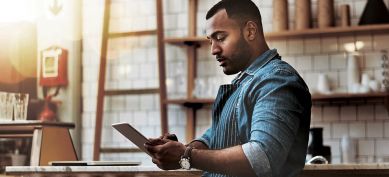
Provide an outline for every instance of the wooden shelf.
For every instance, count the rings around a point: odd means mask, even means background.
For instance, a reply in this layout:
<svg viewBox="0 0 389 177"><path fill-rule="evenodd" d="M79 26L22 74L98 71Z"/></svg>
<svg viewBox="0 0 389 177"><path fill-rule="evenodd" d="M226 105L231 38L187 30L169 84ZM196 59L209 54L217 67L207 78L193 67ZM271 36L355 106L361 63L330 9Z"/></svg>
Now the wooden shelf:
<svg viewBox="0 0 389 177"><path fill-rule="evenodd" d="M129 89L111 90L106 90L104 91L105 95L110 96L127 95L147 94L157 94L161 91L160 90L159 88L150 88L148 89Z"/></svg>
<svg viewBox="0 0 389 177"><path fill-rule="evenodd" d="M342 27L333 27L322 29L316 28L304 30L294 30L282 32L271 32L265 33L265 38L268 40L279 40L295 38L313 37L326 36L331 36L343 34L370 34L385 33L389 33L389 23L384 25L366 25L362 26ZM165 41L167 43L178 45L198 43L208 43L208 39L204 36L198 37L182 37L166 38Z"/></svg>
<svg viewBox="0 0 389 177"><path fill-rule="evenodd" d="M197 99L194 98L190 99L173 99L165 101L166 104L174 104L183 105L187 107L202 107L204 105L208 105L213 104L214 100L215 99L209 98L205 98Z"/></svg>
<svg viewBox="0 0 389 177"><path fill-rule="evenodd" d="M142 31L137 31L127 32L123 32L109 33L108 36L110 38L114 38L127 37L136 36L151 35L155 35L157 34L157 30L146 30Z"/></svg>
<svg viewBox="0 0 389 177"><path fill-rule="evenodd" d="M344 103L346 104L353 103L378 102L382 102L389 98L389 93L387 92L379 92L378 93L374 93L352 94L346 93L324 94L312 94L312 101L315 105L315 103L321 104L326 103L332 103L330 104L336 103L340 104ZM202 98L200 99L173 99L165 101L165 103L170 104L174 104L183 105L188 107L192 107L213 104L214 100L215 99L209 98Z"/></svg>
<svg viewBox="0 0 389 177"><path fill-rule="evenodd" d="M168 37L163 40L167 43L177 45L181 45L185 44L186 45L190 45L202 43L207 43L210 41L204 36L194 36L192 37Z"/></svg>
<svg viewBox="0 0 389 177"><path fill-rule="evenodd" d="M379 92L377 93L372 93L354 94L343 93L329 94L313 94L312 97L312 101L316 101L334 99L343 99L360 98L378 98L385 97L389 96L389 93L385 92Z"/></svg>
<svg viewBox="0 0 389 177"><path fill-rule="evenodd" d="M385 24L386 25L366 25L362 26L342 27L333 27L322 29L317 28L304 30L287 31L283 32L270 32L265 34L266 39L271 40L279 40L289 38L299 38L310 37L327 36L331 36L343 34L367 34L388 33L389 31L389 25Z"/></svg>
<svg viewBox="0 0 389 177"><path fill-rule="evenodd" d="M340 93L327 95L319 94L312 95L312 101L313 105L336 105L361 104L382 103L386 104L388 103L389 93L385 92L382 92L378 93L374 93L354 94Z"/></svg>

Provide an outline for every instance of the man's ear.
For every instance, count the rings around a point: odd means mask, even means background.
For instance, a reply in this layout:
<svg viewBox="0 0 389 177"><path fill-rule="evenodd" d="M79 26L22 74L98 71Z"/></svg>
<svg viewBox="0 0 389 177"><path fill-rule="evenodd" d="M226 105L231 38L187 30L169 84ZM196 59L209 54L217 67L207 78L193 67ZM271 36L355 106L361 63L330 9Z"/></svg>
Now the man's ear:
<svg viewBox="0 0 389 177"><path fill-rule="evenodd" d="M245 36L248 41L251 41L255 39L257 35L258 31L258 26L255 22L251 21L248 21L245 26Z"/></svg>

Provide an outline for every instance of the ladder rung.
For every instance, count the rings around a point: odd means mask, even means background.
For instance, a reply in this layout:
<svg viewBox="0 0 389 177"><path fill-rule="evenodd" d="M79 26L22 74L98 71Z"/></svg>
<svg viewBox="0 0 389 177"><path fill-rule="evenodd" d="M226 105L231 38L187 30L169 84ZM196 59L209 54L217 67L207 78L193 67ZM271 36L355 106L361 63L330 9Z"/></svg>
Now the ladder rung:
<svg viewBox="0 0 389 177"><path fill-rule="evenodd" d="M157 34L157 30L143 30L145 31L140 31L126 32L110 33L108 34L109 38L114 38L125 37L134 36L149 35L153 35Z"/></svg>
<svg viewBox="0 0 389 177"><path fill-rule="evenodd" d="M138 148L100 148L100 152L103 153L127 153L140 152L144 152Z"/></svg>
<svg viewBox="0 0 389 177"><path fill-rule="evenodd" d="M105 95L111 96L120 95L125 95L142 94L155 94L159 93L160 90L157 88L152 88L150 89L134 89L118 90L105 90Z"/></svg>

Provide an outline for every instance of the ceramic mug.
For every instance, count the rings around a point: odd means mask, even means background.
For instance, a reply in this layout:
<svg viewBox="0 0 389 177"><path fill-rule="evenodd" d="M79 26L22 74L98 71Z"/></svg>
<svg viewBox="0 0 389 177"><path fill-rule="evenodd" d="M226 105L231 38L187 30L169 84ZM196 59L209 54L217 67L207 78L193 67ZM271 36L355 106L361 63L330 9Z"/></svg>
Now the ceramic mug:
<svg viewBox="0 0 389 177"><path fill-rule="evenodd" d="M317 91L320 93L326 94L330 93L330 87L328 78L326 74L319 74L318 80Z"/></svg>

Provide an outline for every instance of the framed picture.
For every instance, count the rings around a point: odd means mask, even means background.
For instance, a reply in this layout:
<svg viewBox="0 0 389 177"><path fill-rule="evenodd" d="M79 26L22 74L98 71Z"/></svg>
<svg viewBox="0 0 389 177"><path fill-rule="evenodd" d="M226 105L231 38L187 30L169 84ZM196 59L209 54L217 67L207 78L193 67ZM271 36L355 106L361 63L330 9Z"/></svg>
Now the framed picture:
<svg viewBox="0 0 389 177"><path fill-rule="evenodd" d="M58 77L58 65L59 61L58 60L58 56L61 55L62 51L60 50L47 50L43 52L42 67L42 76L43 78Z"/></svg>
<svg viewBox="0 0 389 177"><path fill-rule="evenodd" d="M67 50L64 49L56 46L53 46L46 49L41 52L42 55L41 60L40 85L43 86L66 86L68 82L67 77Z"/></svg>

